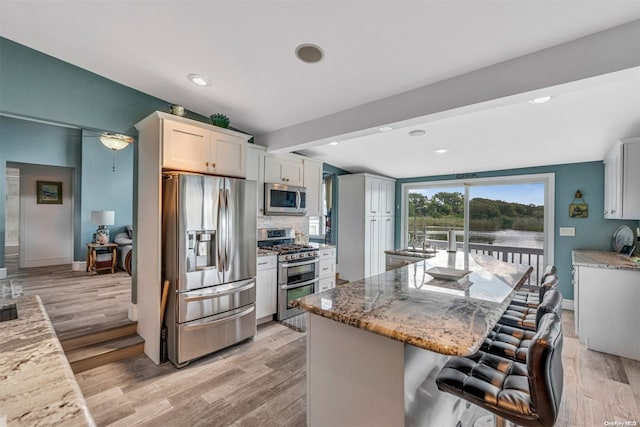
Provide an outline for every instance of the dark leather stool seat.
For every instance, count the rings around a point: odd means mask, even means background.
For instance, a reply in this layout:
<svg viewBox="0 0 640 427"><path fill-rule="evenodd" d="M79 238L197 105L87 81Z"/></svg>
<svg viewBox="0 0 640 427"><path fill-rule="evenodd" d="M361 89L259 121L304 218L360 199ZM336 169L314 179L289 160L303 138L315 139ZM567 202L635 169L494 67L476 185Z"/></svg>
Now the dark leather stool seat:
<svg viewBox="0 0 640 427"><path fill-rule="evenodd" d="M492 354L525 363L527 358L529 348L531 344L531 340L535 334L533 331L526 330L503 325L497 325L490 333L488 337L484 340L481 350Z"/></svg>
<svg viewBox="0 0 640 427"><path fill-rule="evenodd" d="M546 313L541 319L538 332L532 337L526 364L480 351L469 357L454 357L446 364L437 377L436 382L439 389L457 396L492 412L500 417L526 427L552 427L557 419L563 388L563 370L561 357L562 349L562 331L560 318L555 313Z"/></svg>
<svg viewBox="0 0 640 427"><path fill-rule="evenodd" d="M545 295L542 303L536 308L511 305L507 308L498 322L499 324L534 331L536 330L537 318L547 313L553 312L559 314L562 307L562 297L558 290L549 290Z"/></svg>
<svg viewBox="0 0 640 427"><path fill-rule="evenodd" d="M536 308L544 298L544 294L550 289L557 289L559 282L557 275L557 268L553 265L546 268L540 282L538 292L532 291L516 291L515 295L511 303L513 305L525 306L527 307Z"/></svg>

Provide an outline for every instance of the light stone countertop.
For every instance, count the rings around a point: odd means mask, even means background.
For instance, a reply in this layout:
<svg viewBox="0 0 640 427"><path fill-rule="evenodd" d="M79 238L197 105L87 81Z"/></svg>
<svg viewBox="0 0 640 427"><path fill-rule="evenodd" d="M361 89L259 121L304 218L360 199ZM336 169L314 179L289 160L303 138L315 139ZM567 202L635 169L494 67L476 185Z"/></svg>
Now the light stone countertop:
<svg viewBox="0 0 640 427"><path fill-rule="evenodd" d="M572 250L572 264L575 266L583 266L601 268L633 270L640 271L640 263L634 263L632 258L621 255L615 252L593 251L585 250Z"/></svg>
<svg viewBox="0 0 640 427"><path fill-rule="evenodd" d="M478 350L489 332L494 326L513 297L515 286L525 282L532 270L530 266L506 263L487 256L470 254L468 268L472 271L467 280L456 281L436 280L425 271L433 267L444 267L464 269L464 254L439 251L435 257L296 300L292 304L315 314L421 348L448 355L469 355Z"/></svg>
<svg viewBox="0 0 640 427"><path fill-rule="evenodd" d="M17 300L18 319L0 322L0 426L5 421L8 426L62 425L67 426L95 426L95 422L89 412L87 405L41 301L38 296L27 296Z"/></svg>

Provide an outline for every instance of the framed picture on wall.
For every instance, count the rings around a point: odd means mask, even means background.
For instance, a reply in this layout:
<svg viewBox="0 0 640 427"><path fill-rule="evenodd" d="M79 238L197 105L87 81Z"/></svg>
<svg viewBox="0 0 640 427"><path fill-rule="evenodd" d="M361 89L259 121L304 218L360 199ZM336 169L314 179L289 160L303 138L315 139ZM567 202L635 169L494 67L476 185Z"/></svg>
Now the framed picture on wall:
<svg viewBox="0 0 640 427"><path fill-rule="evenodd" d="M37 204L62 204L62 182L58 182L36 181L37 185Z"/></svg>

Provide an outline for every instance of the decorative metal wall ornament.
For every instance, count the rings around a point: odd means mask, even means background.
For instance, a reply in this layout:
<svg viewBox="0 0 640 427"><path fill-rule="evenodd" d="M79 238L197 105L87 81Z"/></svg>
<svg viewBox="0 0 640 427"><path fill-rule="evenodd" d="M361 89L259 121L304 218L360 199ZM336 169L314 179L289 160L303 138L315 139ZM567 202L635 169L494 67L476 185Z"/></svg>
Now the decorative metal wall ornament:
<svg viewBox="0 0 640 427"><path fill-rule="evenodd" d="M569 206L569 217L576 218L584 218L588 217L588 205L584 200L581 191L577 190L575 194L572 202Z"/></svg>

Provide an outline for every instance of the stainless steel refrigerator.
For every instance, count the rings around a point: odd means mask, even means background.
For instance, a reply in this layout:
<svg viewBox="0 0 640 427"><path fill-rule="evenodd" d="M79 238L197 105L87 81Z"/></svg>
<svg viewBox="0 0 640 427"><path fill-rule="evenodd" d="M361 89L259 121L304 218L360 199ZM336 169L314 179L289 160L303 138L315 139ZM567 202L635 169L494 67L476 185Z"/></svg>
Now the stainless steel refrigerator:
<svg viewBox="0 0 640 427"><path fill-rule="evenodd" d="M184 173L164 173L163 178L163 219L162 223L163 267L163 279L171 281L165 316L168 357L173 364L180 367L195 359L254 336L256 332L255 301L256 254L256 182L244 180Z"/></svg>

